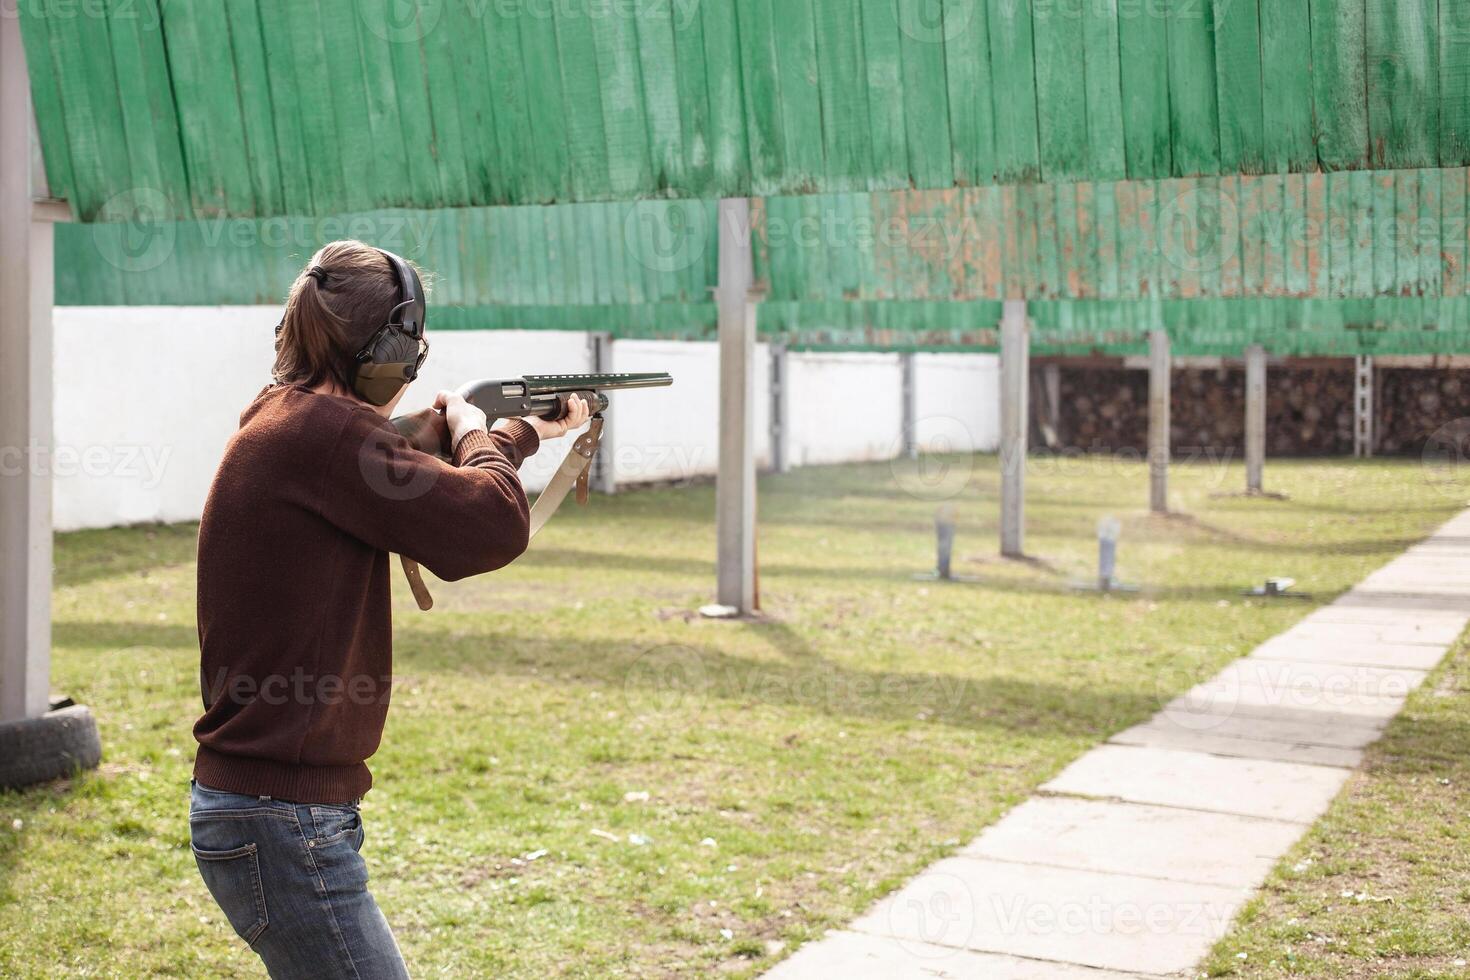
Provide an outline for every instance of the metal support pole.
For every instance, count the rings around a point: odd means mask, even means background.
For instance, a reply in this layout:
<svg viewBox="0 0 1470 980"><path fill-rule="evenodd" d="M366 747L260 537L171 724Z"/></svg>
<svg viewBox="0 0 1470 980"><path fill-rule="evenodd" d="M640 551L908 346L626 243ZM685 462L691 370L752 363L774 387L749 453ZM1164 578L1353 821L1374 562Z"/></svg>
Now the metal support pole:
<svg viewBox="0 0 1470 980"><path fill-rule="evenodd" d="M600 493L611 495L617 491L615 464L616 443L615 439L616 427L613 421L616 413L610 411L604 418L599 449L593 460L589 481L591 488ZM592 373L610 373L615 370L613 366L613 339L611 334L606 332L591 332L588 337ZM609 394L610 401L616 398L615 394Z"/></svg>
<svg viewBox="0 0 1470 980"><path fill-rule="evenodd" d="M1150 510L1156 513L1168 513L1168 472L1170 460L1171 364L1169 335L1163 330L1153 330L1149 336L1149 350L1150 362L1148 415L1149 419L1148 439L1150 494Z"/></svg>
<svg viewBox="0 0 1470 980"><path fill-rule="evenodd" d="M1263 469L1265 452L1266 402L1266 354L1262 345L1250 345L1245 350L1246 389L1245 449L1247 480L1247 493L1259 493L1263 492Z"/></svg>
<svg viewBox="0 0 1470 980"><path fill-rule="evenodd" d="M769 345L770 369L770 430L771 468L776 473L786 473L790 470L789 447L789 367L787 346L781 342L774 342Z"/></svg>
<svg viewBox="0 0 1470 980"><path fill-rule="evenodd" d="M40 717L48 712L51 629L50 600L52 578L51 476L48 465L52 440L53 225L33 219L31 100L18 20L13 14L0 17L0 463L0 553L0 722Z"/></svg>
<svg viewBox="0 0 1470 980"><path fill-rule="evenodd" d="M1001 324L1000 407L1001 436L1000 451L1001 483L1000 520L1001 554L1008 557L1022 557L1024 553L1024 482L1027 447L1029 361L1029 327L1025 300L1006 300Z"/></svg>
<svg viewBox="0 0 1470 980"><path fill-rule="evenodd" d="M899 354L901 377L901 456L907 459L916 459L918 455L917 418L916 355L912 352L904 352Z"/></svg>
<svg viewBox="0 0 1470 980"><path fill-rule="evenodd" d="M1355 359L1354 428L1354 456L1360 458L1371 458L1374 453L1375 377L1373 357L1359 355Z"/></svg>
<svg viewBox="0 0 1470 980"><path fill-rule="evenodd" d="M718 284L716 288L720 366L719 457L716 490L717 522L717 601L744 614L753 609L755 585L755 479L753 425L756 306L752 298L753 272L750 238L750 203L748 198L726 198L718 203Z"/></svg>
<svg viewBox="0 0 1470 980"><path fill-rule="evenodd" d="M1060 366L1055 363L1046 363L1041 370L1043 409L1043 418L1039 427L1047 449L1056 450L1061 448L1060 431L1060 401L1061 397L1060 378Z"/></svg>

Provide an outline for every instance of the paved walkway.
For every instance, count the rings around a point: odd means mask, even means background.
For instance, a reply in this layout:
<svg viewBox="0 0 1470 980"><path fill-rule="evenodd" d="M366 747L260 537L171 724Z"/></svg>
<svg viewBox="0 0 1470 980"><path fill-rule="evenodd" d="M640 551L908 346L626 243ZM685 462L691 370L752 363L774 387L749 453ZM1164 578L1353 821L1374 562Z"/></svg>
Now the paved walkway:
<svg viewBox="0 0 1470 980"><path fill-rule="evenodd" d="M1470 517L1467 510L1341 597L1169 704L1151 720L1121 733L1079 759L953 857L939 861L849 926L803 948L766 975L773 980L894 980L952 978L995 980L1154 977L1188 971L1207 953L1280 857L1328 807L1363 754L1470 620Z"/></svg>

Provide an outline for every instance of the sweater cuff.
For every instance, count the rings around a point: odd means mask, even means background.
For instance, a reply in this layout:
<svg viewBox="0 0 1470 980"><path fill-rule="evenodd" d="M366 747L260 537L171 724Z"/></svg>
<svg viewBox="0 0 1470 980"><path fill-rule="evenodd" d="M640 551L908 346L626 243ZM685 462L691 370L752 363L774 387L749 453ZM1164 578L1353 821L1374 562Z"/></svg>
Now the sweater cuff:
<svg viewBox="0 0 1470 980"><path fill-rule="evenodd" d="M540 439L535 429L522 418L511 418L497 432L511 439L521 456L522 460L531 457L539 450Z"/></svg>
<svg viewBox="0 0 1470 980"><path fill-rule="evenodd" d="M464 467L470 459L484 451L499 452L488 432L482 429L477 429L469 432L457 443L454 449L452 460L456 467Z"/></svg>

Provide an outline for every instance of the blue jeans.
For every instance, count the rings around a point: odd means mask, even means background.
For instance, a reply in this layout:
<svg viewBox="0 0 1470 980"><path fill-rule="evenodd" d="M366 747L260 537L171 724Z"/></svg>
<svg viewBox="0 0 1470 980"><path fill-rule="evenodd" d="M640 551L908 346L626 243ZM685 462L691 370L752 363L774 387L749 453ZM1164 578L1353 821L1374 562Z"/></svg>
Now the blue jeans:
<svg viewBox="0 0 1470 980"><path fill-rule="evenodd" d="M365 838L357 804L302 804L220 791L194 782L191 790L190 813L191 846L202 878L232 927L261 958L273 980L349 978L353 980L406 980L407 973L389 925L367 888L368 872L359 851Z"/></svg>

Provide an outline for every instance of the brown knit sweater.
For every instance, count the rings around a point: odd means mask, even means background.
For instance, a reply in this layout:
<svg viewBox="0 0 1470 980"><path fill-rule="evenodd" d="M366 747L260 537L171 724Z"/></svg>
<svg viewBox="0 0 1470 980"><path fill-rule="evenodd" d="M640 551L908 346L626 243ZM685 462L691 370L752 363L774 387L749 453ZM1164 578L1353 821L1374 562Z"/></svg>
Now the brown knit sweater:
<svg viewBox="0 0 1470 980"><path fill-rule="evenodd" d="M381 416L358 402L283 384L268 388L244 411L211 486L200 527L198 549L198 620L204 713L193 728L199 746L193 774L200 782L223 790L301 802L346 802L362 796L372 784L366 761L379 746L389 701L392 667L389 552L406 555L448 581L503 567L524 552L528 541L528 504L516 469L539 445L534 429L518 419L494 433L472 432L455 449L452 465L415 449Z"/></svg>

